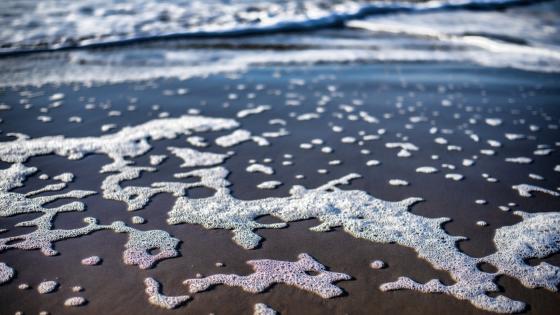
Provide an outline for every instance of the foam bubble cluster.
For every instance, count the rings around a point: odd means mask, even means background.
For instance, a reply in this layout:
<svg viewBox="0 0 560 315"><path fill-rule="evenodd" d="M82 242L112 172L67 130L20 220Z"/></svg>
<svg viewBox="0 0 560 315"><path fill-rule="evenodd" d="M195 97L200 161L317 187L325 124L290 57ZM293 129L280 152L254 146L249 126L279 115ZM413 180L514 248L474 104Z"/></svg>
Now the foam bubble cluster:
<svg viewBox="0 0 560 315"><path fill-rule="evenodd" d="M223 147L231 147L251 139L251 134L249 131L241 129L242 130L237 130L228 135L222 136L217 138L215 141L216 144Z"/></svg>
<svg viewBox="0 0 560 315"><path fill-rule="evenodd" d="M0 285L9 281L14 277L15 273L14 269L2 262L0 262Z"/></svg>
<svg viewBox="0 0 560 315"><path fill-rule="evenodd" d="M385 267L385 263L383 261L379 260L376 260L370 263L370 267L373 269L381 269Z"/></svg>
<svg viewBox="0 0 560 315"><path fill-rule="evenodd" d="M343 290L331 283L339 281L352 279L349 275L327 271L325 267L306 253L298 255L298 260L294 262L281 261L265 259L261 260L253 260L246 262L253 267L254 273L247 276L241 276L233 274L216 274L205 278L184 280L184 284L188 285L190 293L195 293L206 290L214 285L223 284L230 286L237 286L248 292L254 293L258 293L263 291L275 283L282 283L296 287L316 294L324 298L330 298L341 295ZM319 274L315 276L309 275L307 272L315 272Z"/></svg>
<svg viewBox="0 0 560 315"><path fill-rule="evenodd" d="M319 232L329 231L333 227L342 226L344 231L356 237L380 243L395 243L412 248L424 259L437 269L448 271L456 283L446 287L437 279L422 285L406 277L403 277L396 281L382 285L381 290L411 289L427 292L437 292L449 294L457 298L469 300L473 305L483 309L503 313L522 311L525 306L523 302L512 300L504 296L490 297L487 292L498 292L498 286L493 282L498 274L483 272L477 266L481 259L473 258L461 252L456 246L456 242L465 238L446 234L441 225L449 218L428 218L410 213L408 207L421 199L411 198L398 202L390 202L377 199L362 191L345 191L338 189L336 185L348 183L352 179L360 176L356 174L350 174L340 179L333 181L315 189L307 189L301 186L294 186L290 191L291 196L286 198L269 198L258 200L238 200L231 196L227 190L223 190L212 197L199 200L178 200L169 214L168 222L172 224L181 223L200 224L208 228L221 228L233 230L235 242L246 248L254 248L261 238L252 231L260 224L254 221L259 216L267 214L288 222L312 218L316 218L322 223L310 229ZM202 282L192 281L203 288L207 288L214 281L219 282L235 281L236 277L229 275L221 275ZM275 225L258 228L276 228L280 226ZM516 277L521 275L511 274Z"/></svg>
<svg viewBox="0 0 560 315"><path fill-rule="evenodd" d="M55 291L58 286L58 283L55 281L45 281L43 282L42 282L38 285L37 290L40 294L47 294L52 292Z"/></svg>
<svg viewBox="0 0 560 315"><path fill-rule="evenodd" d="M247 172L252 173L258 172L261 173L268 175L272 175L274 173L274 169L269 166L268 166L261 164L256 163L248 166L246 169Z"/></svg>
<svg viewBox="0 0 560 315"><path fill-rule="evenodd" d="M64 305L68 307L78 307L86 304L87 302L87 300L86 299L82 297L77 296L75 297L71 297L67 299L64 301Z"/></svg>
<svg viewBox="0 0 560 315"><path fill-rule="evenodd" d="M221 154L205 152L200 152L196 150L188 148L169 147L168 150L176 156L182 159L184 162L181 167L210 166L221 164L229 155L225 154Z"/></svg>
<svg viewBox="0 0 560 315"><path fill-rule="evenodd" d="M532 196L532 192L539 192L543 193L548 194L555 197L560 196L560 193L539 186L527 184L518 184L520 185L516 185L512 186L513 189L518 191L520 196L525 197L530 197Z"/></svg>
<svg viewBox="0 0 560 315"><path fill-rule="evenodd" d="M147 139L157 140L174 138L181 134L189 135L193 132L216 131L238 127L238 123L230 119L209 118L201 116L184 116L177 118L165 118L152 120L140 125L132 127L126 127L114 134L97 137L71 138L66 138L62 136L43 137L34 139L20 138L10 142L4 142L0 149L0 160L7 162L25 162L29 157L41 155L56 154L73 160L82 158L87 154L94 153L107 155L116 162L121 162L127 157L136 157L145 153L150 149Z"/></svg>
<svg viewBox="0 0 560 315"><path fill-rule="evenodd" d="M497 252L482 259L482 260L493 265L499 269L498 273L508 275L517 279L525 286L529 288L545 288L551 291L557 291L557 287L560 282L560 268L543 262L535 266L528 265L525 261L530 258L544 258L560 251L560 212L540 213L527 213L516 210L515 214L521 216L524 220L515 225L502 227L496 230L494 241Z"/></svg>
<svg viewBox="0 0 560 315"><path fill-rule="evenodd" d="M265 304L263 303L256 303L254 306L254 310L253 315L276 315L277 313L276 311Z"/></svg>
<svg viewBox="0 0 560 315"><path fill-rule="evenodd" d="M160 288L161 286L159 282L152 278L149 277L144 280L145 288L145 292L148 296L148 301L152 304L162 308L168 309L172 309L177 307L183 304L191 298L187 295L177 296L167 296L160 293Z"/></svg>
<svg viewBox="0 0 560 315"><path fill-rule="evenodd" d="M282 183L282 182L274 180L270 181L266 181L261 183L257 185L257 188L262 189L274 189L283 184Z"/></svg>
<svg viewBox="0 0 560 315"><path fill-rule="evenodd" d="M86 258L85 258L81 260L81 264L90 266L97 265L101 263L101 258L98 256L91 256Z"/></svg>

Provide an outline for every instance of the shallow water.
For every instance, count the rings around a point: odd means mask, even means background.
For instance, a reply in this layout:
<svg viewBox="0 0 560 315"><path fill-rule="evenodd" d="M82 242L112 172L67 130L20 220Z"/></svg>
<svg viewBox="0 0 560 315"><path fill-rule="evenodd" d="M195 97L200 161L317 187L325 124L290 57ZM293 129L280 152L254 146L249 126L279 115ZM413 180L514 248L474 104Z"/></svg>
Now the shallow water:
<svg viewBox="0 0 560 315"><path fill-rule="evenodd" d="M531 71L556 73L560 72L559 23L560 1L475 0L455 1L307 1L295 2L273 1L155 1L139 0L127 2L115 1L9 1L1 2L0 37L0 86L35 85L80 82L120 82L161 78L185 79L213 74L240 71L260 65L361 62L365 63L400 62L461 62L489 67L522 69Z"/></svg>
<svg viewBox="0 0 560 315"><path fill-rule="evenodd" d="M560 205L558 197L536 192L532 198L523 197L510 186L528 183L558 191L557 151L542 156L534 153L544 143L556 151L558 144L557 129L560 113L556 105L559 90L557 75L451 64L388 64L378 65L325 65L257 68L237 75L217 75L186 80L159 80L88 87L81 84L3 89L0 102L12 108L1 112L2 141L12 141L7 132L22 132L34 138L52 135L71 137L102 136L101 126L112 122L117 127L109 133L157 119L164 112L175 118L198 109L203 116L235 119L254 135L284 127L290 135L269 139L270 147L248 141L227 149L214 143L216 138L230 134L232 130L200 133L211 145L204 149L186 143L187 136L166 140L150 141L151 151L131 159L139 166L149 166L149 155L168 155L155 172L146 172L139 178L123 182L123 186L150 186L152 182L177 181L173 174L186 171L179 166L186 161L170 153L166 147L185 147L215 153L236 152L221 165L231 172L228 177L232 196L241 200L258 200L270 197L288 197L293 184L315 188L354 172L364 176L340 187L343 191L359 190L383 200L397 201L416 196L426 200L409 208L413 214L429 218L448 217L453 219L442 227L448 235L469 237L457 243L457 248L470 257L484 257L496 252L492 237L497 229L519 223L522 219L512 213L515 209L530 212L556 211ZM153 277L163 284L163 293L170 295L190 294L182 281L200 274L233 273L246 275L252 272L244 261L258 259L296 260L298 253L308 253L332 271L350 274L354 280L336 283L346 294L326 300L308 292L278 283L261 294L251 294L234 287L219 286L197 294L178 311L197 313L251 313L255 303L263 302L281 313L337 313L361 314L375 308L381 313L484 313L467 302L445 295L403 290L382 293L378 287L403 275L422 283L438 277L446 286L454 282L447 271L438 270L411 249L393 244L383 244L352 237L340 227L324 234L307 230L320 223L314 219L288 223L288 228L255 230L263 239L255 250L247 250L232 241L231 230L210 230L191 224L169 225L166 221L177 197L160 193L142 210L127 213L127 204L107 199L100 194L84 198L87 211L60 213L53 222L56 229L81 227L81 218L94 216L104 225L119 219L140 230L161 229L181 240L179 257L162 260L152 269L143 270L122 263L123 246L127 236L104 230L53 244L60 255L46 258L39 251L7 250L0 254L0 259L18 271L15 279L0 288L2 299L1 313L35 313L44 310L54 313L169 313L148 303L143 283L145 277ZM52 182L38 179L43 172L52 176L69 170L76 176L69 189L99 190L107 174L98 174L101 167L111 161L104 155L92 154L74 162L54 155L31 157L24 165L37 167L39 171L13 192L29 192ZM558 293L525 288L514 278L499 276L499 294L527 303L527 312L534 314L554 314ZM30 232L34 229L12 226L36 215L1 217L2 238ZM85 288L81 295L88 300L88 305L73 310L62 306L76 284ZM54 279L61 284L58 292L40 296L35 289L39 282ZM275 169L273 175L246 172L251 159ZM419 148L408 157L397 157L400 149L386 144L408 142ZM189 189L187 198L209 198L215 193L208 188ZM239 118L239 111L263 104L271 105L270 110ZM274 179L284 184L273 190L256 189L257 184ZM81 260L96 254L103 259L100 266L83 266ZM515 164L504 161L508 157L532 157L532 164ZM372 133L380 139L344 144L344 136L362 140ZM417 167L434 166L439 172L431 174L416 173ZM433 141L440 136L450 144L462 147L460 152ZM376 271L368 265L379 258L388 266ZM410 186L390 186L389 179L406 179ZM459 182L444 178L448 173L458 173L466 177ZM376 124L358 117L361 110L378 120ZM64 93L60 106L48 99L56 93ZM505 133L523 134L525 140L507 140ZM257 221L263 223L281 222L277 217L265 216ZM130 224L135 214L147 219L145 224ZM297 120L302 114L317 113L318 119ZM474 166L462 166L463 159L475 156ZM33 288L23 292L16 287L25 281ZM558 266L558 254L543 260ZM81 116L83 123L68 123L71 116ZM51 123L37 121L39 115L51 116ZM480 154L482 148L496 150L493 156ZM545 177L544 182L528 177L531 172ZM492 126L484 120L500 118L501 124ZM466 130L470 130L481 139L475 143ZM490 146L486 140L500 141L501 147ZM302 143L312 144L312 150L299 148ZM324 146L332 147L332 154L320 151ZM48 207L63 205L68 200L59 200ZM282 118L286 126L269 123ZM373 159L382 162L376 166L366 166ZM482 219L490 225L482 227L475 224ZM498 208L513 203L509 212ZM499 179L489 183L483 174ZM485 264L483 271L493 272L492 266ZM533 267L542 260L528 260ZM300 100L301 105L293 107L293 100ZM482 205L474 201L481 199L488 201ZM108 113L121 111L120 117ZM328 164L339 159L340 165ZM292 165L282 164L291 159Z"/></svg>

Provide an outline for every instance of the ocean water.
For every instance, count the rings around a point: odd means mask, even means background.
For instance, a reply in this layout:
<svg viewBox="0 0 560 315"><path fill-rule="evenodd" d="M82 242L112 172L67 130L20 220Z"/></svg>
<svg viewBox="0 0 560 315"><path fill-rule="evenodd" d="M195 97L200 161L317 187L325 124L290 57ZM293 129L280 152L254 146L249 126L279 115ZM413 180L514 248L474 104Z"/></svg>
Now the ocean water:
<svg viewBox="0 0 560 315"><path fill-rule="evenodd" d="M337 0L281 1L216 0L208 1L175 0L171 1L138 0L132 1L69 0L19 1L8 0L0 2L0 65L4 71L0 76L0 85L57 83L75 81L102 81L115 82L163 77L186 78L214 73L243 70L253 65L334 62L464 62L491 67L512 68L543 72L560 72L560 1L488 0L376 1L341 1Z"/></svg>

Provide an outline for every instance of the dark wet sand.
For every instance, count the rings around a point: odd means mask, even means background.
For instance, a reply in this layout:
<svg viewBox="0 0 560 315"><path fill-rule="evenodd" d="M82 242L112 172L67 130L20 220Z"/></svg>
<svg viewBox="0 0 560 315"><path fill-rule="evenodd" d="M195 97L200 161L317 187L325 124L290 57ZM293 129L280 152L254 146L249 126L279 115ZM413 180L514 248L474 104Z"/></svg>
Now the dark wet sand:
<svg viewBox="0 0 560 315"><path fill-rule="evenodd" d="M559 162L558 153L541 157L531 155L537 144L558 142L558 132L544 128L547 123L558 123L560 87L558 76L509 70L494 70L468 66L387 64L383 65L291 67L280 69L281 77L275 79L271 68L255 69L234 80L220 75L186 81L164 80L151 82L152 87L138 89L146 82L74 89L70 86L29 88L33 91L44 91L46 95L30 99L35 106L31 111L18 108L18 93L8 88L0 93L0 101L13 105L12 110L0 113L3 120L1 140L7 140L6 132L22 132L34 137L47 135L98 136L102 124L134 125L158 117L149 107L157 103L174 118L190 108L202 109L201 115L213 117L232 117L249 103L273 105L273 110L241 120L242 126L255 134L278 129L267 124L269 118L287 119L290 136L271 140L272 146L260 148L250 142L234 147L236 154L225 163L235 196L242 199L255 199L273 196L287 196L291 185L300 184L312 188L352 172L365 176L342 188L364 190L377 198L393 201L415 196L426 200L412 207L412 212L424 216L453 218L444 227L449 234L467 236L469 240L458 243L459 248L471 256L480 257L494 252L492 237L496 228L521 221L510 212L502 212L497 207L513 201L520 206L514 208L530 212L553 211L560 209L560 199L541 194L531 198L520 197L511 185L530 182L526 175L531 172L545 176L547 181L535 183L553 189L560 184L560 174L551 170ZM55 228L73 228L81 225L81 218L92 215L105 224L120 219L130 224L130 216L141 215L148 223L134 226L141 229L163 229L182 241L179 248L182 256L158 262L156 268L145 270L123 264L121 256L127 236L101 230L85 237L60 241L54 245L61 255L46 258L38 251L10 250L0 254L0 260L17 269L17 277L0 288L0 314L12 314L19 310L31 315L43 310L55 314L251 314L254 303L262 302L285 314L483 314L469 303L442 294L424 294L414 291L380 292L379 285L406 275L422 283L436 277L446 284L453 283L446 272L434 270L429 263L417 258L412 249L390 244L378 244L354 238L340 230L324 233L307 231L318 222L314 220L290 223L287 229L257 231L265 239L257 250L245 250L232 241L230 231L212 230L185 224L170 226L164 222L175 198L166 194L156 196L146 208L135 212L127 212L125 204L103 199L99 194L84 199L88 211L60 214L55 221ZM187 288L180 282L197 274L231 273L246 274L252 272L245 260L267 258L293 261L305 251L332 270L352 274L353 280L338 283L346 292L344 296L325 300L311 293L279 284L260 294L247 293L238 288L220 286L198 294L183 307L170 311L150 306L144 293L143 279L151 275L163 284L163 292L168 295L187 294ZM404 96L405 107L422 100L426 114L438 109L437 127L454 128L467 119L454 119L452 114L462 110L440 107L440 101L450 93L462 104L482 107L481 117L503 117L507 129L483 125L476 128L481 138L500 140L504 146L495 158L477 154L480 147L459 131L446 137L451 144L462 145L463 152L447 152L426 133L402 128L412 114L398 115L377 125L335 119L331 114L339 104L348 104L355 98L366 99L364 108L380 119L385 112L397 113L394 104L397 96ZM110 159L94 154L76 162L53 156L31 158L26 164L52 175L71 170L77 177L69 189L98 189L103 178L97 171ZM515 279L500 277L499 283L505 296L527 302L527 314L555 314L560 301L559 294L540 289L526 289ZM254 88L257 83L265 84L268 90L280 89L305 95L306 99L301 107L285 107L285 97L259 93L255 99L227 100L228 89L242 83ZM336 85L343 95L335 99L322 119L298 122L286 115L292 111L299 114L313 111L317 101L329 85ZM519 108L527 121L542 126L536 141L508 141L503 136L503 131L529 133L526 126L508 125L512 118L509 108ZM123 185L148 185L155 181L170 180L182 163L172 155L155 171ZM380 127L389 131L380 141L367 142L364 147L371 150L371 155L362 155L356 147L339 143L343 134L356 136L359 129L372 133ZM386 142L397 141L396 132L402 132L421 149L409 159L396 158L397 150L384 148ZM66 94L63 107L49 111L54 121L46 124L35 121L40 107L48 104L47 96L60 91ZM261 160L272 157L276 175L249 174L244 170L249 159ZM185 136L175 140L152 142L153 150L136 160L137 165L148 165L148 154L165 154L167 145L185 146ZM21 234L30 228L14 228L13 224L34 216L16 216L0 219L0 228L9 228L1 237ZM93 95L96 104L110 102L112 109L124 112L121 117L108 117L105 110L86 111L82 108ZM328 155L317 150L301 150L298 145L314 138L322 139L336 151ZM37 283L55 278L61 285L56 293L41 295L36 292ZM89 302L86 306L73 309L63 307L65 298L77 295L84 296ZM280 180L285 184L276 190L257 190L254 185L269 179ZM530 156L536 161L528 166L502 162L508 156ZM82 266L80 259L96 254L104 259L100 266ZM46 184L34 175L19 192L30 191ZM438 166L440 173L431 175L414 173L417 166ZM478 163L472 168L460 167L462 158L479 155ZM404 178L412 184L407 187L391 187L386 182L393 178ZM187 95L162 96L163 89L175 90L181 87L190 89ZM456 183L443 177L447 171L464 174L465 180ZM376 259L384 260L389 267L372 271L368 263ZM329 130L328 121L345 127L345 132L337 135ZM282 154L294 154L294 166L282 166ZM131 97L138 97L138 109L132 112L125 111ZM208 196L211 190L200 189L188 192L192 198ZM436 93L438 84L452 85L454 89L444 95ZM488 183L479 175L485 172L500 179L499 184ZM320 74L337 76L335 80L310 82ZM67 117L79 115L85 120L80 124L67 124ZM305 79L309 83L302 87L289 84L292 78ZM382 166L366 167L364 163L371 159L381 160ZM459 170L448 171L441 168L441 163L455 164ZM560 264L560 255L555 255L544 260L555 265ZM20 291L16 286L23 282L31 284L32 290ZM81 285L86 291L77 294L70 291L73 285ZM342 166L328 166L328 160L342 159ZM477 220L487 220L489 227L475 226ZM208 150L214 152L230 151L213 145ZM489 104L482 104L481 90L486 92ZM488 205L475 205L475 199L487 199ZM553 120L546 122L539 115L545 111ZM209 141L227 132L207 134ZM316 172L321 167L330 171L326 176ZM440 154L440 161L431 161L431 154ZM294 174L306 174L306 179L296 180ZM522 97L527 91L535 91L535 96ZM264 217L262 222L274 222L274 218ZM232 105L225 109L220 105L227 101ZM216 262L224 262L226 267L215 267ZM495 112L498 105L504 112ZM533 106L534 116L527 106Z"/></svg>

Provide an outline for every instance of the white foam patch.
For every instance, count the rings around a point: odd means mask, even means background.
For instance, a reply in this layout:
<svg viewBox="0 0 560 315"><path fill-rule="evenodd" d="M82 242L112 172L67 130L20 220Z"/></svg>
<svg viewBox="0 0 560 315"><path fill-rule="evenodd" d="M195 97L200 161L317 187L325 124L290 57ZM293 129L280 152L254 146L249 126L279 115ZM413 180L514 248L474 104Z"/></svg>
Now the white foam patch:
<svg viewBox="0 0 560 315"><path fill-rule="evenodd" d="M259 105L259 106L252 108L242 110L237 113L237 118L244 118L248 116L253 115L259 114L265 111L267 111L271 109L271 106L267 105Z"/></svg>
<svg viewBox="0 0 560 315"><path fill-rule="evenodd" d="M168 149L171 153L180 158L184 161L181 167L209 166L212 166L223 163L223 161L231 155L225 154L221 154L206 152L201 152L193 149L187 148L168 147Z"/></svg>
<svg viewBox="0 0 560 315"><path fill-rule="evenodd" d="M85 305L87 302L87 300L86 299L82 297L77 296L75 297L71 297L65 300L64 302L64 306L71 307L77 307Z"/></svg>
<svg viewBox="0 0 560 315"><path fill-rule="evenodd" d="M55 291L59 285L56 281L46 281L42 282L38 285L37 290L40 294L46 294L51 293Z"/></svg>
<svg viewBox="0 0 560 315"><path fill-rule="evenodd" d="M529 164L533 162L534 161L530 158L526 157L514 157L510 158L506 158L505 160L506 162L522 164Z"/></svg>
<svg viewBox="0 0 560 315"><path fill-rule="evenodd" d="M150 155L149 159L150 165L155 166L159 165L168 157L165 155Z"/></svg>
<svg viewBox="0 0 560 315"><path fill-rule="evenodd" d="M257 185L257 188L262 189L274 189L282 185L282 182L274 180L270 181L266 181L261 183Z"/></svg>
<svg viewBox="0 0 560 315"><path fill-rule="evenodd" d="M366 163L367 166L377 166L381 164L381 162L377 160L368 160Z"/></svg>
<svg viewBox="0 0 560 315"><path fill-rule="evenodd" d="M67 172L65 173L64 173L57 175L53 177L54 180L58 180L63 182L65 183L69 183L73 181L74 177L75 176L71 173Z"/></svg>
<svg viewBox="0 0 560 315"><path fill-rule="evenodd" d="M352 279L349 275L341 273L327 271L325 267L307 254L303 253L298 255L298 260L294 262L265 259L261 260L251 260L246 262L253 268L254 272L247 276L241 276L234 274L217 274L202 278L188 279L183 282L189 287L189 292L194 293L204 291L217 284L222 284L241 287L245 291L253 293L258 293L265 290L275 283L282 283L296 287L316 294L326 299L341 295L344 291L332 283L339 281ZM312 276L307 273L312 271L319 274L316 276Z"/></svg>
<svg viewBox="0 0 560 315"><path fill-rule="evenodd" d="M219 137L215 140L215 143L220 146L225 147L231 147L251 139L251 134L250 132L246 130L241 129L235 131L231 134Z"/></svg>
<svg viewBox="0 0 560 315"><path fill-rule="evenodd" d="M99 137L67 138L60 136L54 136L31 139L19 139L9 142L4 142L0 149L0 160L7 162L25 162L29 157L50 154L55 154L72 159L81 159L87 154L95 153L107 155L116 162L121 162L127 157L136 157L145 153L150 149L147 139L157 140L174 138L181 134L189 135L193 132L212 131L236 128L239 124L233 120L227 119L209 118L201 116L183 116L178 118L155 119L133 127L126 127L116 133ZM112 168L108 167L107 172Z"/></svg>
<svg viewBox="0 0 560 315"><path fill-rule="evenodd" d="M491 126L496 127L502 124L502 119L498 118L486 118L485 120L486 124L490 125Z"/></svg>
<svg viewBox="0 0 560 315"><path fill-rule="evenodd" d="M522 134L506 133L505 136L508 140L521 140L526 138L526 136Z"/></svg>
<svg viewBox="0 0 560 315"><path fill-rule="evenodd" d="M254 308L253 315L276 315L277 313L276 311L265 304L263 303L256 303L254 306Z"/></svg>
<svg viewBox="0 0 560 315"><path fill-rule="evenodd" d="M464 179L464 176L462 174L452 173L447 173L449 174L445 174L445 178L450 179L454 181L460 181Z"/></svg>
<svg viewBox="0 0 560 315"><path fill-rule="evenodd" d="M58 199L75 198L83 198L96 192L89 191L73 190L66 193L30 198L39 191L50 191L64 189L66 182L51 189L41 189L24 194L9 192L12 188L20 186L25 177L35 172L36 168L28 168L19 163L15 163L8 169L0 170L0 217L6 217L18 214L43 213L42 215L33 220L21 222L15 226L36 226L37 229L29 233L0 239L0 251L16 248L26 250L39 249L44 255L51 256L59 254L53 247L53 243L64 239L77 237L89 234L95 231L104 230L111 230L121 233L127 233L129 237L123 253L123 259L126 264L137 265L142 269L151 268L158 260L177 256L176 248L180 240L171 237L168 233L160 230L142 231L127 226L122 222L116 221L108 225L98 225L96 219L89 217L84 219L86 226L73 229L53 229L52 222L57 214L61 212L78 211L83 211L85 207L82 202L73 202L52 208L47 208L43 206ZM151 255L148 251L155 248L159 250L157 254Z"/></svg>
<svg viewBox="0 0 560 315"><path fill-rule="evenodd" d="M165 309L172 309L178 307L186 302L191 298L187 295L177 296L167 296L160 293L160 288L161 286L159 282L152 278L149 277L144 280L145 287L145 292L148 296L148 301L152 304Z"/></svg>
<svg viewBox="0 0 560 315"><path fill-rule="evenodd" d="M551 195L556 197L560 196L560 193L539 186L527 184L521 184L517 185L513 185L512 187L513 189L518 191L519 195L523 197L532 197L532 192L539 192Z"/></svg>
<svg viewBox="0 0 560 315"><path fill-rule="evenodd" d="M530 258L544 258L560 250L560 212L538 213L530 213L515 211L516 215L521 216L523 220L515 225L501 227L495 231L494 242L497 252L480 260L491 264L500 270L496 273L507 275L517 279L527 288L543 288L556 292L560 279L560 268L543 262L535 266L527 265L526 260Z"/></svg>
<svg viewBox="0 0 560 315"><path fill-rule="evenodd" d="M98 256L91 256L86 258L85 258L81 260L81 264L90 266L97 265L101 263L101 258Z"/></svg>
<svg viewBox="0 0 560 315"><path fill-rule="evenodd" d="M139 216L133 216L131 219L132 223L135 224L144 224L146 221L143 217Z"/></svg>
<svg viewBox="0 0 560 315"><path fill-rule="evenodd" d="M546 179L542 176L537 174L531 173L527 176L530 176L528 177L535 180L539 180L541 181Z"/></svg>
<svg viewBox="0 0 560 315"><path fill-rule="evenodd" d="M371 261L370 266L371 268L377 270L382 269L387 265L381 260L376 260L372 262Z"/></svg>
<svg viewBox="0 0 560 315"><path fill-rule="evenodd" d="M187 137L187 142L192 145L196 147L206 147L209 145L203 137L199 136L189 136L191 137Z"/></svg>
<svg viewBox="0 0 560 315"><path fill-rule="evenodd" d="M533 154L539 156L544 156L548 155L556 150L548 148L546 149L539 149L534 151Z"/></svg>
<svg viewBox="0 0 560 315"><path fill-rule="evenodd" d="M475 162L473 160L469 159L463 159L463 166L468 167L473 166Z"/></svg>
<svg viewBox="0 0 560 315"><path fill-rule="evenodd" d="M417 173L423 173L428 174L437 173L438 171L438 169L434 167L426 166L424 167L418 167L416 170Z"/></svg>
<svg viewBox="0 0 560 315"><path fill-rule="evenodd" d="M442 292L462 299L466 299L479 308L502 313L521 311L526 307L524 303L512 300L504 296L491 297L486 293L498 291L498 287L494 282L496 274L482 272L476 267L480 260L464 254L456 247L456 242L465 238L447 235L440 225L449 218L426 218L408 212L408 207L421 199L411 198L398 202L388 202L374 198L362 191L342 191L335 186L360 176L351 174L338 180L330 182L318 188L308 190L301 186L294 186L290 191L291 196L286 198L269 198L258 200L239 200L232 197L227 189L219 190L216 195L202 200L187 200L180 197L169 214L168 222L172 224L183 223L200 224L207 228L221 228L233 230L234 241L245 248L254 248L261 239L253 230L263 228L277 228L283 226L276 224L268 226L255 222L255 218L268 214L287 222L315 218L322 222L311 230L319 232L329 231L333 227L342 226L344 231L354 236L375 242L400 244L412 248L435 268L448 271L456 283L447 287L437 280L424 284L417 283L404 276L395 282L383 285L381 290L388 290L408 288L426 292Z"/></svg>
<svg viewBox="0 0 560 315"><path fill-rule="evenodd" d="M386 147L391 149L392 148L400 148L400 150L397 155L399 157L409 157L413 155L409 152L412 151L418 151L419 149L417 146L411 143L407 142L390 142L385 144Z"/></svg>
<svg viewBox="0 0 560 315"><path fill-rule="evenodd" d="M0 285L8 282L15 276L15 272L14 269L10 267L6 264L2 262L0 262Z"/></svg>
<svg viewBox="0 0 560 315"><path fill-rule="evenodd" d="M274 169L271 167L261 164L256 163L248 166L246 169L247 172L252 173L258 172L261 173L268 175L270 175L274 174Z"/></svg>
<svg viewBox="0 0 560 315"><path fill-rule="evenodd" d="M409 182L405 180L399 179L390 179L389 182L390 185L393 186L408 186L409 184Z"/></svg>

